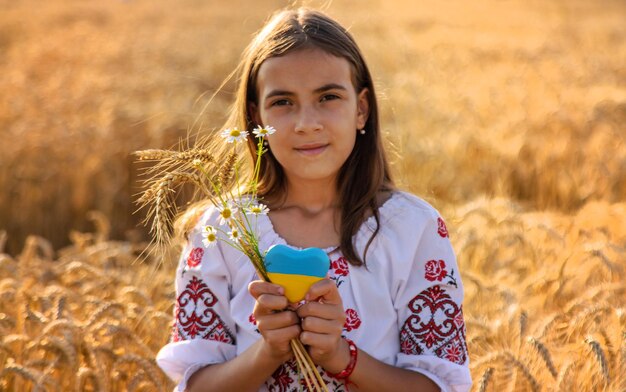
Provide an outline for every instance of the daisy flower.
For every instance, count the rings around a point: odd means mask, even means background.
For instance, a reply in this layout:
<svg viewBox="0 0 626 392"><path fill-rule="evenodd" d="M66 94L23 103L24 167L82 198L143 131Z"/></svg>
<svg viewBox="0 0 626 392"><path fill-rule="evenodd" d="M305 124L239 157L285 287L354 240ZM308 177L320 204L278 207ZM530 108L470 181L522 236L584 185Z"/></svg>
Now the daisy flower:
<svg viewBox="0 0 626 392"><path fill-rule="evenodd" d="M251 214L258 215L266 215L269 211L268 207L264 204L260 203L256 204L254 204L247 208L247 212Z"/></svg>
<svg viewBox="0 0 626 392"><path fill-rule="evenodd" d="M203 239L202 241L205 247L208 248L214 246L217 241L218 240L216 231L214 227L210 226L205 226L203 229Z"/></svg>
<svg viewBox="0 0 626 392"><path fill-rule="evenodd" d="M247 140L247 138L248 132L246 131L239 130L237 126L232 128L226 129L225 130L221 132L221 136L226 139L228 143L239 142Z"/></svg>
<svg viewBox="0 0 626 392"><path fill-rule="evenodd" d="M237 208L231 204L229 203L223 206L217 208L220 212L220 224L225 224L230 223L231 220L234 216L237 210Z"/></svg>
<svg viewBox="0 0 626 392"><path fill-rule="evenodd" d="M236 242L239 240L240 236L238 229L234 228L233 228L229 234L230 239L235 242Z"/></svg>
<svg viewBox="0 0 626 392"><path fill-rule="evenodd" d="M265 136L270 135L276 132L275 128L271 126L267 126L263 127L259 125L253 130L253 134L260 138L264 138Z"/></svg>

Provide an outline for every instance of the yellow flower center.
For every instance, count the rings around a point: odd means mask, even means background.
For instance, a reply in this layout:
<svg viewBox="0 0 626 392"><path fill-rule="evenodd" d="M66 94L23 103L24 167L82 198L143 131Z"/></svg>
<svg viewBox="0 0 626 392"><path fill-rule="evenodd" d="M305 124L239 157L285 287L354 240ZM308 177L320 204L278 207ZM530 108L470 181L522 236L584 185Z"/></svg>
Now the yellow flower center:
<svg viewBox="0 0 626 392"><path fill-rule="evenodd" d="M252 207L251 211L255 214L257 214L261 213L261 208L257 206L253 207Z"/></svg>
<svg viewBox="0 0 626 392"><path fill-rule="evenodd" d="M238 231L234 230L232 232L232 237L234 238L238 238Z"/></svg>
<svg viewBox="0 0 626 392"><path fill-rule="evenodd" d="M239 137L241 133L237 128L235 128L231 130L230 135L233 137Z"/></svg>
<svg viewBox="0 0 626 392"><path fill-rule="evenodd" d="M216 234L212 233L209 233L207 236L207 240L210 242L214 242L216 239Z"/></svg>
<svg viewBox="0 0 626 392"><path fill-rule="evenodd" d="M230 209L224 209L221 213L224 219L228 219L230 218L232 214Z"/></svg>

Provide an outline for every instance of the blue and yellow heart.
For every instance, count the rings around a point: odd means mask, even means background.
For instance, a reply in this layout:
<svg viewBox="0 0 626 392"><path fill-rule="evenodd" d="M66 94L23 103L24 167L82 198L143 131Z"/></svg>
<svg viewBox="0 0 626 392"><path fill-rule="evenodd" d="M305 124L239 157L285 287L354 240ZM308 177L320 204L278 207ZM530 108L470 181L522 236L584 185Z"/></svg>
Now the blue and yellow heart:
<svg viewBox="0 0 626 392"><path fill-rule="evenodd" d="M273 283L283 286L285 289L285 295L290 302L295 303L301 301L304 297L312 284L323 279L327 275L330 265L330 261L326 253L322 250L318 248L308 248L301 250L297 250L282 244L278 244L271 247L267 252L265 258L266 269L269 277Z"/></svg>

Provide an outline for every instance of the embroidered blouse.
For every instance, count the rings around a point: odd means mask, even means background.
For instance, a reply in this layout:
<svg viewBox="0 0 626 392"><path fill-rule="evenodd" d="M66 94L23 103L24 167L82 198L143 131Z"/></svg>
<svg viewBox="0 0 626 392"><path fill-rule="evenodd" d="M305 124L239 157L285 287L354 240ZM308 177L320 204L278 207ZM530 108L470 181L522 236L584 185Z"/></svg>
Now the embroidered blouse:
<svg viewBox="0 0 626 392"><path fill-rule="evenodd" d="M347 320L342 335L349 338L362 350L384 363L422 373L433 381L444 391L469 391L472 382L469 370L469 361L462 307L463 288L456 260L444 221L433 207L414 195L397 191L380 208L380 228L367 253L367 268L351 266L337 249L325 249L331 261L328 277L334 281L342 298ZM242 253L223 243L207 248L202 244L202 227L217 224L218 210L209 207L190 235L190 239L182 253L176 275L176 298L171 339L157 354L157 363L169 377L178 383L176 390L184 392L188 378L196 371L206 365L225 362L240 354L261 337L252 314L255 301L247 290L248 283L258 278L251 264ZM264 392L308 390L299 375L293 359L279 367L259 390ZM260 214L257 221L261 249L267 249L273 244L287 244L274 230L269 217ZM376 225L372 216L363 223L353 239L357 250L361 255ZM333 391L347 391L343 382L331 377L318 367L329 389Z"/></svg>

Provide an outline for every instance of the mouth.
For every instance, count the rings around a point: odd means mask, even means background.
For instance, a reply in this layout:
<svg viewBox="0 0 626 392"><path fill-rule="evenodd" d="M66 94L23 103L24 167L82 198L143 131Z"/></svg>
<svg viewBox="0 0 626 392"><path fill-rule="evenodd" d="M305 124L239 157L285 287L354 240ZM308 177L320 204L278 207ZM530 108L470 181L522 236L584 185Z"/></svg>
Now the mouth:
<svg viewBox="0 0 626 392"><path fill-rule="evenodd" d="M307 144L295 147L294 150L304 155L311 156L318 155L325 151L325 150L329 145L330 144L320 143L316 143L312 144Z"/></svg>

